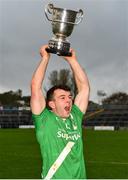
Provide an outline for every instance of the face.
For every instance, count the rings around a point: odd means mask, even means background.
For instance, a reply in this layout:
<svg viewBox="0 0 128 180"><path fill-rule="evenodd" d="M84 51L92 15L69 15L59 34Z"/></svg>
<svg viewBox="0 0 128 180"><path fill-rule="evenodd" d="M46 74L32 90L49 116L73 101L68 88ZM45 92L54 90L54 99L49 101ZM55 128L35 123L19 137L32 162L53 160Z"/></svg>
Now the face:
<svg viewBox="0 0 128 180"><path fill-rule="evenodd" d="M66 118L69 117L72 106L72 96L70 92L69 91L61 90L63 89L58 89L54 91L53 100L49 102L49 106L51 107L53 112L62 118Z"/></svg>

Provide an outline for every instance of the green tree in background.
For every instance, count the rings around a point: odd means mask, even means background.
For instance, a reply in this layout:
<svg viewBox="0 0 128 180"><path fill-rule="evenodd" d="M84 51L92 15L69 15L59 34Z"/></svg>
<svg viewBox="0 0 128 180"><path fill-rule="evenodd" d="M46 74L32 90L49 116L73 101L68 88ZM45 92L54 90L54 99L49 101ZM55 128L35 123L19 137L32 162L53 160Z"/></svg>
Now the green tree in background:
<svg viewBox="0 0 128 180"><path fill-rule="evenodd" d="M0 94L0 101L2 105L14 106L18 106L20 104L17 102L20 98L21 100L22 90L18 90L15 92L14 93L11 89L11 91L6 92L2 94Z"/></svg>
<svg viewBox="0 0 128 180"><path fill-rule="evenodd" d="M50 82L50 87L57 85L63 85L63 84L68 86L70 87L72 92L74 96L77 94L77 89L76 87L74 78L69 69L62 69L59 71L55 70L51 72L48 78Z"/></svg>
<svg viewBox="0 0 128 180"><path fill-rule="evenodd" d="M1 93L0 96L0 106L16 107L23 106L23 105L26 106L30 106L30 96L22 96L22 90L20 89L16 90L18 91L13 91L11 90L7 92Z"/></svg>
<svg viewBox="0 0 128 180"><path fill-rule="evenodd" d="M107 97L102 100L102 104L110 104L119 105L117 104L121 105L120 104L124 105L122 104L127 105L128 105L128 94L124 92L117 92L115 93L114 93L108 97Z"/></svg>

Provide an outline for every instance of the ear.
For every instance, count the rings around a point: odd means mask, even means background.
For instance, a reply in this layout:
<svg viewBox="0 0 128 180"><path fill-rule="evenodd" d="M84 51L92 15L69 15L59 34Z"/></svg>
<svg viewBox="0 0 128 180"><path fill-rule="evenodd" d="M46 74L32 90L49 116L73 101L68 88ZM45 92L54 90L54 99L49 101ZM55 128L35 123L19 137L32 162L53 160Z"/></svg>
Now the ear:
<svg viewBox="0 0 128 180"><path fill-rule="evenodd" d="M51 109L54 109L55 108L55 104L54 101L49 101L48 104Z"/></svg>

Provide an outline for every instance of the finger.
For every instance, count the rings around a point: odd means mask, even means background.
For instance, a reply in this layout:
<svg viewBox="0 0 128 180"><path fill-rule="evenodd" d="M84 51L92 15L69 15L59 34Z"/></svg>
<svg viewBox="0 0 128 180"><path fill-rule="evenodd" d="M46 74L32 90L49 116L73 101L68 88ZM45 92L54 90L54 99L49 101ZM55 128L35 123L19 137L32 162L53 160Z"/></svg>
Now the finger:
<svg viewBox="0 0 128 180"><path fill-rule="evenodd" d="M41 50L45 50L48 46L49 45L44 45L39 49Z"/></svg>
<svg viewBox="0 0 128 180"><path fill-rule="evenodd" d="M72 48L70 48L70 52L74 52L75 50Z"/></svg>

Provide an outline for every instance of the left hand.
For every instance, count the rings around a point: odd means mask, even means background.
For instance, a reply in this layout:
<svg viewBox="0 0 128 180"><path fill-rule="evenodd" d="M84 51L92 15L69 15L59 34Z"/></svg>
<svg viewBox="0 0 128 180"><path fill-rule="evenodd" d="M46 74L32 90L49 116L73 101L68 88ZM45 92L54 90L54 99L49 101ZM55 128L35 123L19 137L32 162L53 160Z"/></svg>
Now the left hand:
<svg viewBox="0 0 128 180"><path fill-rule="evenodd" d="M70 49L70 51L72 54L72 56L63 56L63 57L66 61L70 61L77 60L76 54L74 49Z"/></svg>

